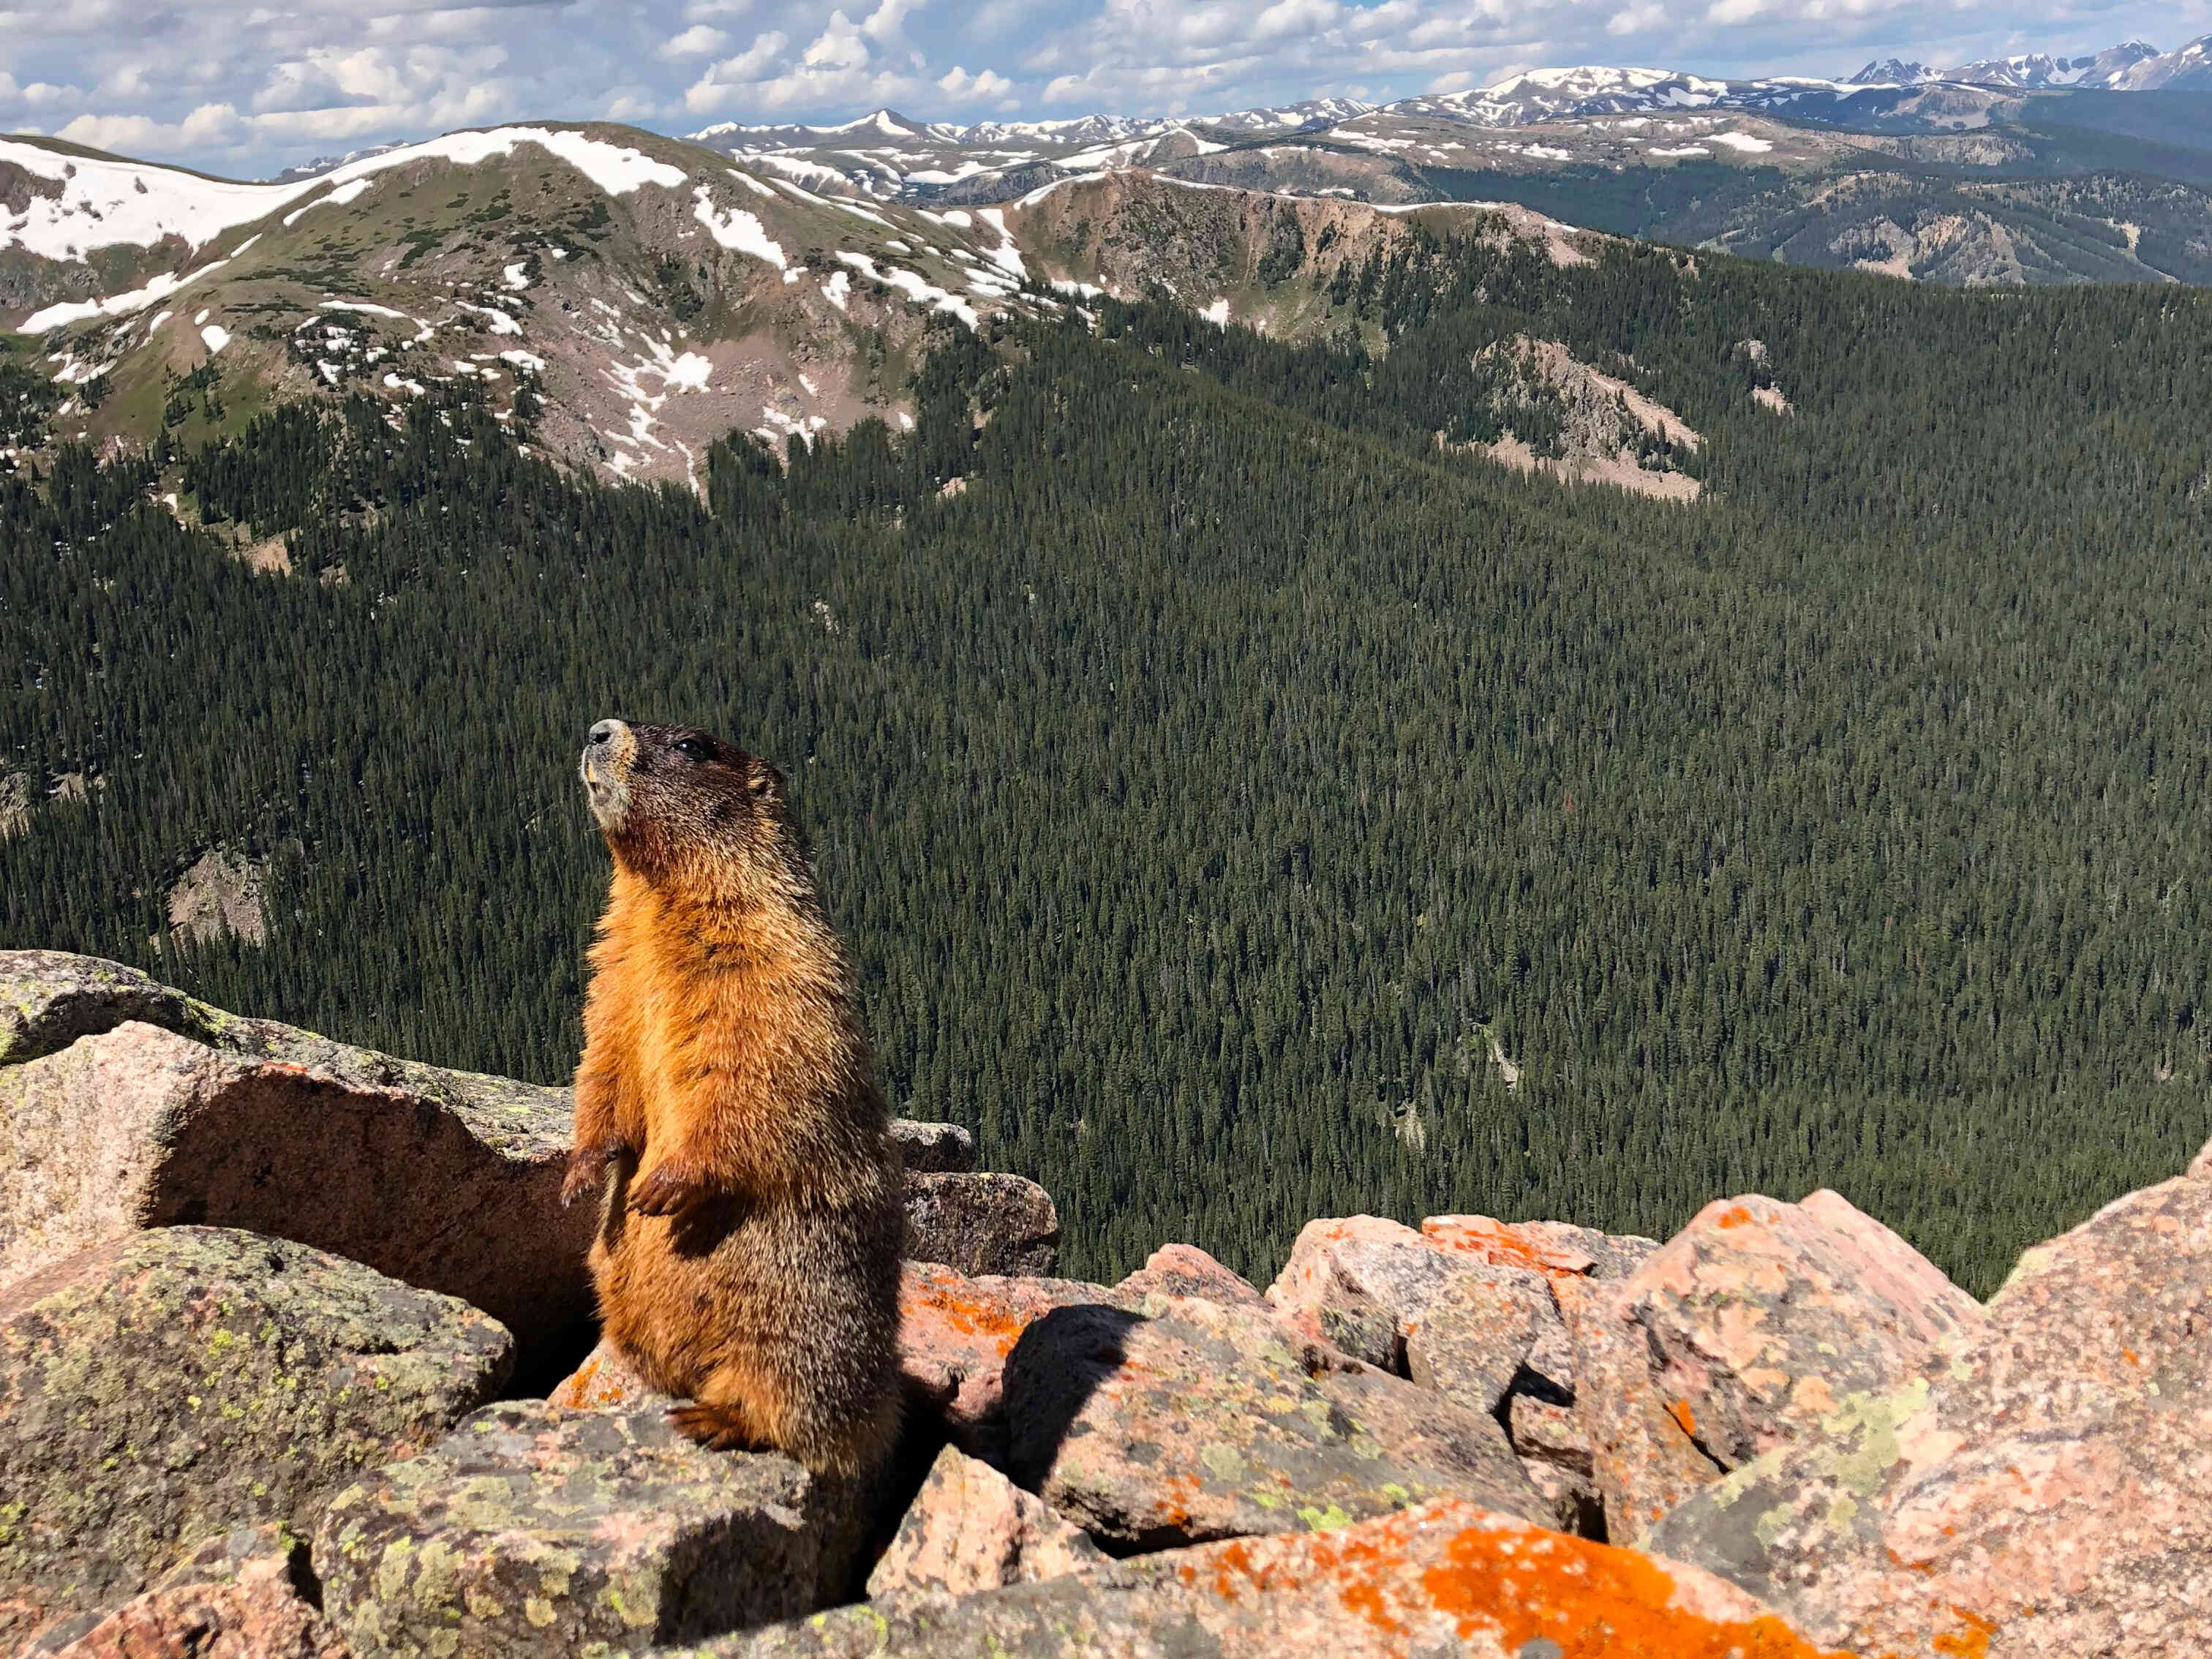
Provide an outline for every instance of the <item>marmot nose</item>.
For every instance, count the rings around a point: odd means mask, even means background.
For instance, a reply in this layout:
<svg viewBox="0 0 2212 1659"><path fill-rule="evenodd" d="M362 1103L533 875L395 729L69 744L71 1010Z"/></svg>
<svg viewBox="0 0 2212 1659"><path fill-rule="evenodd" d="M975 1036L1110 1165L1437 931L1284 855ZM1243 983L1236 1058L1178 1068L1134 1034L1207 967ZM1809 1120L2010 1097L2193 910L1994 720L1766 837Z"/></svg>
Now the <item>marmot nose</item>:
<svg viewBox="0 0 2212 1659"><path fill-rule="evenodd" d="M589 728L588 741L594 745L609 743L618 730L622 729L622 722L609 719L599 720Z"/></svg>

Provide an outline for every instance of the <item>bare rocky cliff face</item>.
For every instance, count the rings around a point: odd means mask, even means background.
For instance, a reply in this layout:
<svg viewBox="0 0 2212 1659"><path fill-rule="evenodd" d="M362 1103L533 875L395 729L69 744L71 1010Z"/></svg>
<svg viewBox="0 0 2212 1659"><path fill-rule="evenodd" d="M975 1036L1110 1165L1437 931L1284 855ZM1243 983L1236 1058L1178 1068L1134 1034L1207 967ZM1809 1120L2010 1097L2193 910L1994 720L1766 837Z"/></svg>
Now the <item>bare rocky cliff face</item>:
<svg viewBox="0 0 2212 1659"><path fill-rule="evenodd" d="M1315 1220L1265 1290L1182 1243L1113 1286L1050 1277L1057 1223L1048 1195L1017 1176L973 1173L971 1142L953 1125L900 1124L910 1212L902 1349L910 1411L896 1466L869 1483L824 1481L778 1455L707 1453L670 1431L659 1400L594 1334L582 1257L591 1223L556 1204L569 1127L567 1091L423 1066L211 1008L119 965L51 952L0 953L0 1653L316 1659L658 1652L707 1655L1329 1655L2148 1656L2194 1653L2212 1621L2212 1530L2196 1497L2212 1472L2212 1155L2031 1252L1986 1305L1837 1194L1717 1200L1668 1243L1471 1215Z"/></svg>

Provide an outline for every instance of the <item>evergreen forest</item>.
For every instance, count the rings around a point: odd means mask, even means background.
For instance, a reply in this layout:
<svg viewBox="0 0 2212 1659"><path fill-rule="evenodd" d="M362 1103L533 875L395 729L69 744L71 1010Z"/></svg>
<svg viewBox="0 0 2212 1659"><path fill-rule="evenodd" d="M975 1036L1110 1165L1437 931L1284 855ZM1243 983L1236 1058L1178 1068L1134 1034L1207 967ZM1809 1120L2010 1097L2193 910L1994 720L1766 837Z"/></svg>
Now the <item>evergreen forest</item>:
<svg viewBox="0 0 2212 1659"><path fill-rule="evenodd" d="M280 409L193 453L46 448L0 477L0 762L29 805L0 842L0 943L112 956L228 1007L438 1063L564 1081L579 1050L582 957L609 867L574 775L585 728L603 714L704 725L775 760L791 779L832 911L857 961L884 1088L900 1110L970 1125L984 1165L1038 1178L1060 1205L1063 1273L1116 1277L1163 1242L1188 1239L1265 1283L1307 1218L1355 1212L1551 1217L1663 1237L1711 1198L1834 1187L1985 1295L2025 1246L2184 1166L2212 1125L2212 295L2178 287L1969 293L1625 244L1564 269L1524 242L1421 234L1333 279L1328 329L1300 343L1218 326L1164 299L933 337L910 435L873 422L782 456L736 436L714 449L696 491L589 482L453 394ZM1498 341L1551 339L1673 409L1704 441L1673 455L1705 489L1689 506L1507 471L1463 448L1498 434ZM172 937L169 890L212 848L263 865L266 943ZM240 543L279 533L292 573L250 568ZM34 386L0 380L12 422L36 425Z"/></svg>

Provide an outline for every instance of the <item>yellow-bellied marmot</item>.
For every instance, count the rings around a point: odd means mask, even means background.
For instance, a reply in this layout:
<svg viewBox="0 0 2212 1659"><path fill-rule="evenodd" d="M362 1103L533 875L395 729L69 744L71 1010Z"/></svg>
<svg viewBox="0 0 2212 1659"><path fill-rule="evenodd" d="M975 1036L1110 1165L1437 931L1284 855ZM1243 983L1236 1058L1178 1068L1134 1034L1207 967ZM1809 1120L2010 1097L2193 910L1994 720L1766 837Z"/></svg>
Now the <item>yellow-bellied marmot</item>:
<svg viewBox="0 0 2212 1659"><path fill-rule="evenodd" d="M575 1142L562 1197L570 1202L607 1173L610 1188L590 1259L605 1333L653 1387L694 1401L670 1413L680 1431L714 1448L779 1448L816 1471L855 1474L882 1464L898 1426L897 1294L903 1221L897 1169L843 950L824 915L781 775L770 765L702 732L605 720L592 726L580 768L592 809L614 857L611 896L594 945L575 1097Z"/></svg>

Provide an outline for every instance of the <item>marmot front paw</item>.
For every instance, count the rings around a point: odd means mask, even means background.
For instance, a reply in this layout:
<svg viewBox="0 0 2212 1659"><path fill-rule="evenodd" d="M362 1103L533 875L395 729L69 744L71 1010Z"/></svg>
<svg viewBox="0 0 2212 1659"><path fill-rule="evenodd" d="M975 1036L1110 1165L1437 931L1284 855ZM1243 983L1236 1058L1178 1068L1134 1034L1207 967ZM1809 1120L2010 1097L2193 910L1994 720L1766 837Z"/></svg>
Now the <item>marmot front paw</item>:
<svg viewBox="0 0 2212 1659"><path fill-rule="evenodd" d="M624 1149L617 1145L574 1147L570 1155L560 1197L563 1208L571 1206L578 1199L600 1184L608 1165L623 1154Z"/></svg>
<svg viewBox="0 0 2212 1659"><path fill-rule="evenodd" d="M666 1216L708 1200L714 1194L702 1170L688 1162L665 1162L630 1186L626 1201L629 1209L647 1216Z"/></svg>

